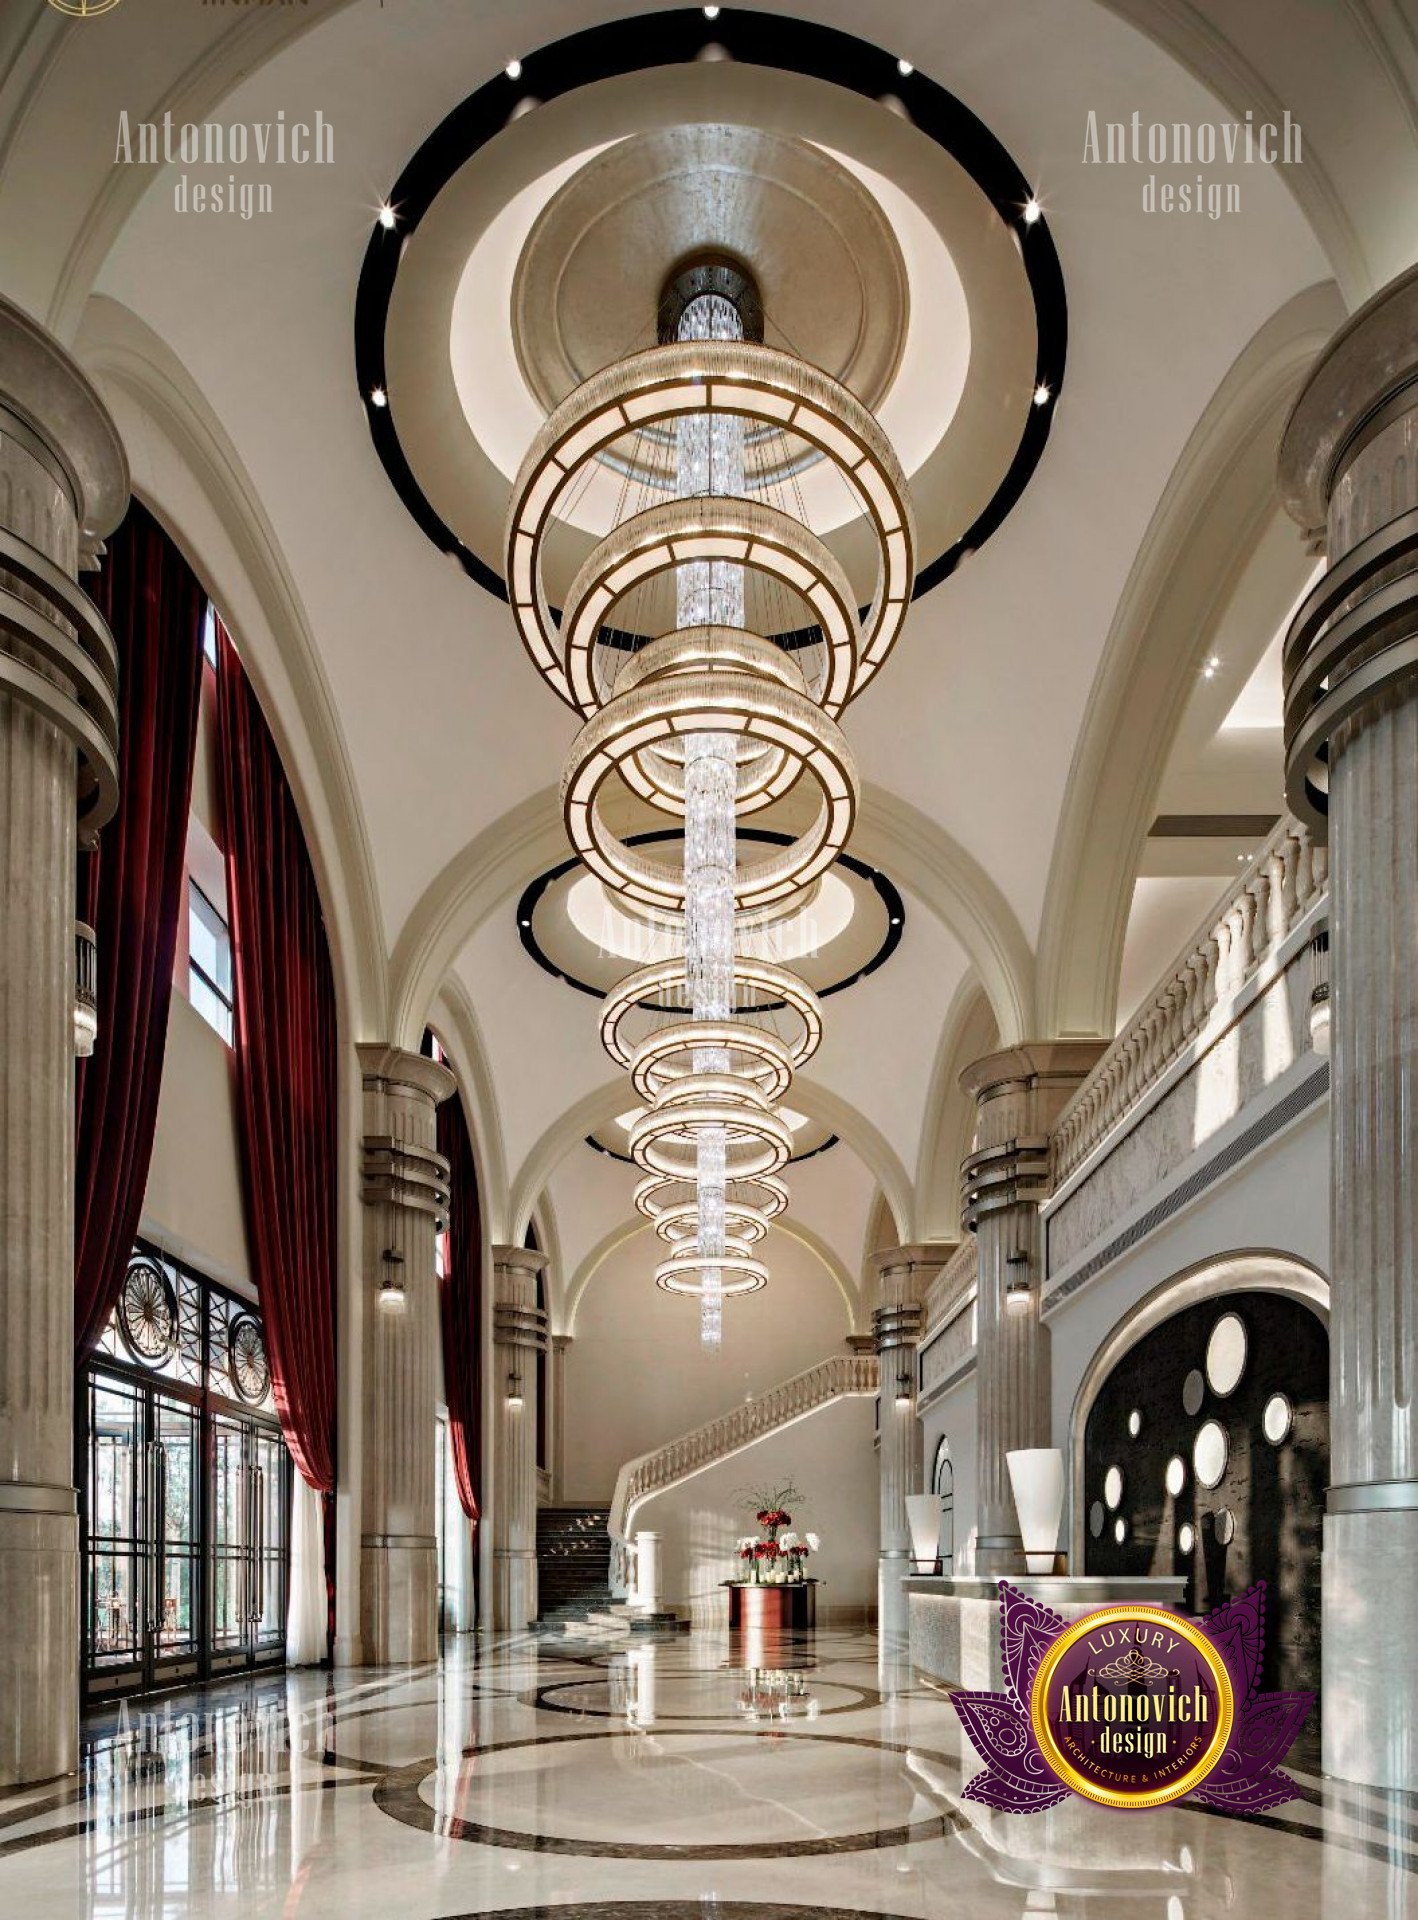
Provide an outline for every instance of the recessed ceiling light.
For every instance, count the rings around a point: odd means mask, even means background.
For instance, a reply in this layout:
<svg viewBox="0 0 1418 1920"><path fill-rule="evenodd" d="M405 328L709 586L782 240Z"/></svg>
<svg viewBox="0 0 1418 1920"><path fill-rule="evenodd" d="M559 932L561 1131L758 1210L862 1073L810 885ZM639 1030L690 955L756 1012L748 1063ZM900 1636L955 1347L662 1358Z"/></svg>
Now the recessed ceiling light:
<svg viewBox="0 0 1418 1920"><path fill-rule="evenodd" d="M897 915L890 915L890 925L895 926L899 926L901 923L901 916Z"/></svg>
<svg viewBox="0 0 1418 1920"><path fill-rule="evenodd" d="M378 212L379 225L387 230L392 230L396 224L396 217L395 208L387 202L381 205Z"/></svg>
<svg viewBox="0 0 1418 1920"><path fill-rule="evenodd" d="M1034 406L1041 407L1047 404L1051 397L1051 389L1047 383L1040 382L1035 388L1032 397Z"/></svg>
<svg viewBox="0 0 1418 1920"><path fill-rule="evenodd" d="M1024 205L1022 215L1025 225L1035 225L1043 216L1043 208L1037 197L1031 195Z"/></svg>
<svg viewBox="0 0 1418 1920"><path fill-rule="evenodd" d="M520 77L522 70L522 64L520 59L514 58L508 62L504 70L507 78L515 81Z"/></svg>
<svg viewBox="0 0 1418 1920"><path fill-rule="evenodd" d="M897 60L897 69L899 74L903 77L909 77L914 71L913 63L903 57Z"/></svg>
<svg viewBox="0 0 1418 1920"><path fill-rule="evenodd" d="M372 405L377 408L382 409L387 406L387 394L383 386L377 386L371 390L369 397Z"/></svg>
<svg viewBox="0 0 1418 1920"><path fill-rule="evenodd" d="M718 17L720 12L720 6L713 4L703 6L702 10L705 18L712 21Z"/></svg>

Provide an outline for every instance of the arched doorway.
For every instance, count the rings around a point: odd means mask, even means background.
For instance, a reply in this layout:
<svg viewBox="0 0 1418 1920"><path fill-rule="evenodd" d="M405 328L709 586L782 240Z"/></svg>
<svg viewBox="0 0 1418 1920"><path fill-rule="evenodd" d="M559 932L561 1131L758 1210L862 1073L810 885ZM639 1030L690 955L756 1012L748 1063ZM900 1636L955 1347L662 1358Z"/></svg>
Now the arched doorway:
<svg viewBox="0 0 1418 1920"><path fill-rule="evenodd" d="M1267 1630L1262 1685L1270 1690L1320 1687L1320 1557L1329 1457L1328 1328L1310 1297L1269 1287L1225 1288L1183 1305L1184 1282L1176 1311L1157 1317L1112 1359L1087 1407L1078 1490L1086 1575L1182 1574L1188 1581L1183 1605L1200 1615L1261 1579L1267 1583Z"/></svg>
<svg viewBox="0 0 1418 1920"><path fill-rule="evenodd" d="M942 1574L948 1575L953 1572L954 1516L954 1465L951 1457L948 1438L942 1437L937 1446L932 1477L932 1490L940 1498L941 1510L939 1545L939 1556Z"/></svg>

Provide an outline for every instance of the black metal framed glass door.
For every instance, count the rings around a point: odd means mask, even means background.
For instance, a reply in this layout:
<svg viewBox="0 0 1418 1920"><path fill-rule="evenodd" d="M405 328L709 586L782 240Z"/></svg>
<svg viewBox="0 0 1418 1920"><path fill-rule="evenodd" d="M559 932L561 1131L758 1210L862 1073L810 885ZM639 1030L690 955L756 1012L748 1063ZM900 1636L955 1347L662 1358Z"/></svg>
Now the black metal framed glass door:
<svg viewBox="0 0 1418 1920"><path fill-rule="evenodd" d="M88 1552L87 1634L86 1663L94 1690L146 1689L194 1676L199 1668L201 1584L200 1544L201 1444L199 1409L143 1383L97 1372L89 1377Z"/></svg>
<svg viewBox="0 0 1418 1920"><path fill-rule="evenodd" d="M79 1499L84 1559L84 1681L88 1697L110 1697L283 1662L290 1572L290 1506L293 1466L279 1428L259 1320L251 1305L150 1249L136 1251L118 1307L82 1380L78 1442L87 1464Z"/></svg>

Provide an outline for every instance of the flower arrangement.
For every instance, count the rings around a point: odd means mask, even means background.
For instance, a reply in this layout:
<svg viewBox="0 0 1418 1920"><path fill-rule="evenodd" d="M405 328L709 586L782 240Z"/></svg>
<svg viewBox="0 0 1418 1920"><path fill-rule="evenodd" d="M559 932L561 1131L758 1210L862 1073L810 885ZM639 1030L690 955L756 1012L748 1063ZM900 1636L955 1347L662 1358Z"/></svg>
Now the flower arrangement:
<svg viewBox="0 0 1418 1920"><path fill-rule="evenodd" d="M801 1535L792 1529L792 1515L787 1502L799 1503L804 1498L791 1484L771 1491L749 1490L739 1498L754 1514L762 1534L741 1536L736 1544L742 1581L752 1583L801 1583L807 1578L806 1564L810 1555L820 1550L820 1537L810 1530Z"/></svg>

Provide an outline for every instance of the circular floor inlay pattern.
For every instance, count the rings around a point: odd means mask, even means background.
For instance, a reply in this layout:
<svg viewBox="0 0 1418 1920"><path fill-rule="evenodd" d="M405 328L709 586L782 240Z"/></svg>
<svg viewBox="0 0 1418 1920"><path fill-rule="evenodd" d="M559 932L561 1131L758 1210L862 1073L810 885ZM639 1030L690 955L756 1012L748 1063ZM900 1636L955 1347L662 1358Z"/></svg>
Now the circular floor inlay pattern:
<svg viewBox="0 0 1418 1920"><path fill-rule="evenodd" d="M745 1696L773 1692L775 1673L760 1673L756 1688L754 1673L744 1670L656 1674L653 1689L653 1711L656 1721L726 1721L745 1710ZM558 1713L593 1718L642 1719L632 1676L613 1673L603 1680L567 1680L551 1683L521 1695L523 1705ZM808 1692L801 1700L789 1696L789 1714L802 1711L808 1695L815 1701L817 1717L855 1712L881 1705L881 1695L874 1689L804 1675Z"/></svg>
<svg viewBox="0 0 1418 1920"><path fill-rule="evenodd" d="M714 1897L711 1901L693 1900L683 1901L657 1900L585 1903L498 1910L499 1920L545 1920L549 1910L560 1920L630 1920L634 1916L645 1916L645 1920L703 1920L710 1913L718 1920L904 1920L904 1916L846 1908L725 1900ZM447 1920L485 1920L481 1912L449 1916Z"/></svg>
<svg viewBox="0 0 1418 1920"><path fill-rule="evenodd" d="M544 1737L469 1749L458 1766L440 1768L431 1757L392 1773L374 1790L375 1805L403 1824L438 1836L528 1852L643 1860L778 1859L896 1847L943 1836L949 1822L919 1798L898 1757L905 1747L865 1737L657 1728L649 1735L612 1732ZM731 1840L710 1845L694 1837L707 1831L732 1832Z"/></svg>

